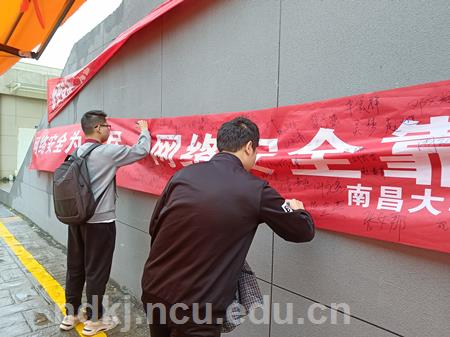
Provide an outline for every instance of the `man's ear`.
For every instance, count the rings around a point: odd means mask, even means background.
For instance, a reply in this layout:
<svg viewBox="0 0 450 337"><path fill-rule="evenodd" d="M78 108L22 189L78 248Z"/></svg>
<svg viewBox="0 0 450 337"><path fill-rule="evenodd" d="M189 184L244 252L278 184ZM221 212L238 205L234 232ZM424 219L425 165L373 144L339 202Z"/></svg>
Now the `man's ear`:
<svg viewBox="0 0 450 337"><path fill-rule="evenodd" d="M253 149L253 145L252 141L250 141L246 143L245 148L246 152L248 155L252 154Z"/></svg>

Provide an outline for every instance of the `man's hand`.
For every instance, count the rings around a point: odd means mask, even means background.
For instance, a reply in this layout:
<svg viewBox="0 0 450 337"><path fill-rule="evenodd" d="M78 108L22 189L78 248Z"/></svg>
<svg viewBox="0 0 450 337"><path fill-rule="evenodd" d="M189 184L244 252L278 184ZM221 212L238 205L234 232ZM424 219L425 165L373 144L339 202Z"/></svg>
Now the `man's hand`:
<svg viewBox="0 0 450 337"><path fill-rule="evenodd" d="M142 131L147 130L148 130L148 122L144 120L140 120L136 122L137 127Z"/></svg>
<svg viewBox="0 0 450 337"><path fill-rule="evenodd" d="M286 202L288 202L292 210L296 210L300 209L304 210L305 209L303 203L300 201L296 199L287 199Z"/></svg>

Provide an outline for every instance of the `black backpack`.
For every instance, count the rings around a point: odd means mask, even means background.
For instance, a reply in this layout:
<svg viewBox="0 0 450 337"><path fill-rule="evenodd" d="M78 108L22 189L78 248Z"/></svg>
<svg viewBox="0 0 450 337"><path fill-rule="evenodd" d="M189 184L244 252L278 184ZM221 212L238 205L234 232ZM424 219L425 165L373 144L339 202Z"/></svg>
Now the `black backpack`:
<svg viewBox="0 0 450 337"><path fill-rule="evenodd" d="M53 195L55 214L60 222L70 225L78 225L86 223L94 214L99 201L100 201L106 190L99 196L98 200L95 200L91 185L87 164L87 158L91 152L102 144L92 144L81 156L77 156L77 150L67 157L61 165L54 173L53 180Z"/></svg>

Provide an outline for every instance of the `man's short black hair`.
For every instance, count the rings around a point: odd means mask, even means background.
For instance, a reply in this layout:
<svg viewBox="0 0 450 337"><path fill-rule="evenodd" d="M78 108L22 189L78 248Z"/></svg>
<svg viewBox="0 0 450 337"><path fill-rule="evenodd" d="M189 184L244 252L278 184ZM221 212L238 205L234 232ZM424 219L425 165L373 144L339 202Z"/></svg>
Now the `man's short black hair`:
<svg viewBox="0 0 450 337"><path fill-rule="evenodd" d="M94 132L95 127L100 124L105 123L106 121L107 114L104 112L100 110L93 110L86 112L83 116L81 120L81 126L84 133L85 134L93 134Z"/></svg>
<svg viewBox="0 0 450 337"><path fill-rule="evenodd" d="M237 152L250 141L252 141L253 150L254 148L255 150L259 143L259 130L256 124L250 120L246 118L242 117L238 117L234 119L223 124L220 128L217 135L217 146L219 151Z"/></svg>

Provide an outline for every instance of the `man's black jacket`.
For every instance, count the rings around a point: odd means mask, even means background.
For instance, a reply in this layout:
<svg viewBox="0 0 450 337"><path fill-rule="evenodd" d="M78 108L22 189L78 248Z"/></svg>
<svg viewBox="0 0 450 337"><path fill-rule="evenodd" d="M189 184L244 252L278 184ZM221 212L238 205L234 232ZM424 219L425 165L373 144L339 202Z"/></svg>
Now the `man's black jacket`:
<svg viewBox="0 0 450 337"><path fill-rule="evenodd" d="M144 303L154 303L159 300L168 305L183 303L191 307L193 303L199 303L200 308L204 308L206 303L212 303L214 316L223 316L227 307L233 301L239 275L259 223L265 223L284 239L293 242L306 242L313 239L315 231L313 220L308 212L301 210L291 212L284 206L285 200L266 182L252 175L245 170L239 158L229 153L219 153L208 162L191 165L177 172L168 183L156 206L150 223L151 249L148 260L145 265L142 283L143 292L142 299Z"/></svg>

